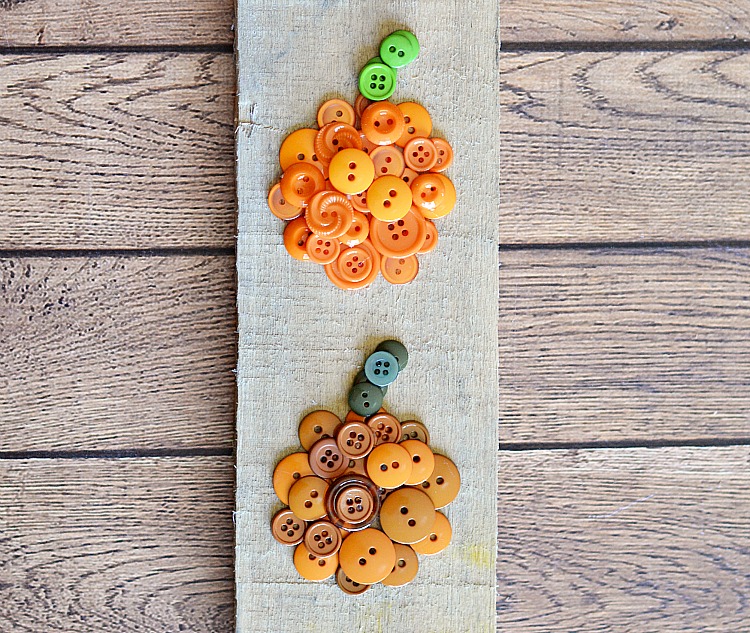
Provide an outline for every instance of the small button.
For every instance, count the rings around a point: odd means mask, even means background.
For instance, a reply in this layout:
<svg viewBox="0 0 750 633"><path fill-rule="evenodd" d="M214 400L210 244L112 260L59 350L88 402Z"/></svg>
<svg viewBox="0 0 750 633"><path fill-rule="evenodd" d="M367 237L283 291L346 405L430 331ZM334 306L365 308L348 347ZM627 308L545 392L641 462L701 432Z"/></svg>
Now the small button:
<svg viewBox="0 0 750 633"><path fill-rule="evenodd" d="M295 515L289 508L285 508L276 513L273 518L271 523L272 535L278 542L284 545L293 546L302 542L304 535L306 526L306 522Z"/></svg>
<svg viewBox="0 0 750 633"><path fill-rule="evenodd" d="M427 228L425 220L421 212L415 207L411 207L402 218L390 221L383 221L374 216L370 218L370 227L369 236L375 248L383 255L387 257L405 257L416 254L423 247L427 232Z"/></svg>
<svg viewBox="0 0 750 633"><path fill-rule="evenodd" d="M338 528L329 521L325 520L320 520L310 525L305 532L304 537L304 544L307 548L309 552L320 558L328 558L338 553L343 540L341 533Z"/></svg>
<svg viewBox="0 0 750 633"><path fill-rule="evenodd" d="M359 132L352 126L345 123L335 122L324 125L317 133L314 143L314 147L316 154L320 161L327 165L338 152L342 150L351 148L361 150L362 148L362 143Z"/></svg>
<svg viewBox="0 0 750 633"><path fill-rule="evenodd" d="M411 474L412 465L409 453L398 444L390 442L377 445L367 458L367 471L370 478L376 485L386 489L394 489L405 484Z"/></svg>
<svg viewBox="0 0 750 633"><path fill-rule="evenodd" d="M448 215L455 205L456 199L456 191L452 182L442 174L430 173L418 176L411 184L411 189L415 206L419 208L425 218L430 219L436 219Z"/></svg>
<svg viewBox="0 0 750 633"><path fill-rule="evenodd" d="M387 386L394 382L398 376L399 370L398 360L392 355L385 351L376 351L366 359L364 367L365 376L369 382L379 387Z"/></svg>
<svg viewBox="0 0 750 633"><path fill-rule="evenodd" d="M369 210L367 206L366 196L368 192L364 191L358 194L351 194L349 197L351 203L355 210L360 212L364 214L369 214Z"/></svg>
<svg viewBox="0 0 750 633"><path fill-rule="evenodd" d="M375 172L378 176L387 175L392 175L397 177L401 177L405 168L405 162L403 153L393 145L379 146L370 152L369 156L373 161Z"/></svg>
<svg viewBox="0 0 750 633"><path fill-rule="evenodd" d="M325 179L321 171L308 163L299 162L293 164L285 170L280 182L280 188L282 195L286 201L295 206L305 206L315 193L322 191L325 185Z"/></svg>
<svg viewBox="0 0 750 633"><path fill-rule="evenodd" d="M387 145L395 143L403 133L405 124L403 115L396 105L385 101L379 101L368 106L362 114L361 127L366 138L375 145Z"/></svg>
<svg viewBox="0 0 750 633"><path fill-rule="evenodd" d="M412 581L416 577L419 567L418 557L414 551L410 546L398 543L394 543L396 559L393 571L381 582L386 586L402 586L407 584Z"/></svg>
<svg viewBox="0 0 750 633"><path fill-rule="evenodd" d="M429 139L420 137L416 137L407 142L404 148L404 157L406 165L410 168L418 172L425 172L431 169L437 163L437 150L433 142Z"/></svg>
<svg viewBox="0 0 750 633"><path fill-rule="evenodd" d="M350 531L359 530L369 526L379 513L380 509L380 499L377 486L368 478L364 475L356 474L348 474L339 478L330 488L326 496L325 507L330 520L338 527Z"/></svg>
<svg viewBox="0 0 750 633"><path fill-rule="evenodd" d="M408 485L413 485L420 484L428 479L434 470L435 461L433 453L427 444L417 439L409 439L399 443L410 454L412 461L412 473L406 483Z"/></svg>
<svg viewBox="0 0 750 633"><path fill-rule="evenodd" d="M293 258L303 261L309 261L309 256L305 248L307 240L312 233L310 230L304 217L299 217L288 223L284 230L283 237L284 245L287 251Z"/></svg>
<svg viewBox="0 0 750 633"><path fill-rule="evenodd" d="M348 466L348 458L343 455L334 438L323 438L315 443L311 448L309 452L309 461L311 469L318 477L325 478L335 478L343 474L346 470Z"/></svg>
<svg viewBox="0 0 750 633"><path fill-rule="evenodd" d="M419 174L419 173L407 167L402 174L401 178L407 185L411 185L413 181Z"/></svg>
<svg viewBox="0 0 750 633"><path fill-rule="evenodd" d="M405 128L401 136L395 143L402 148L411 140L417 137L430 137L432 130L432 122L428 111L422 105L412 102L404 102L397 106L404 116Z"/></svg>
<svg viewBox="0 0 750 633"><path fill-rule="evenodd" d="M336 260L340 253L340 243L337 238L330 237L321 237L313 233L307 240L306 245L306 249L309 259L314 263L325 265L329 264Z"/></svg>
<svg viewBox="0 0 750 633"><path fill-rule="evenodd" d="M399 220L406 216L412 206L412 189L402 180L395 176L387 175L376 178L367 190L367 205L372 216L380 220L389 222Z"/></svg>
<svg viewBox="0 0 750 633"><path fill-rule="evenodd" d="M353 247L358 245L365 241L369 234L369 222L366 216L361 211L354 211L352 223L349 229L340 239L342 243L350 247Z"/></svg>
<svg viewBox="0 0 750 633"><path fill-rule="evenodd" d="M367 62L360 72L358 83L360 93L366 98L372 101L381 101L389 98L395 90L397 82L397 74L395 70L383 62L379 57L375 57Z"/></svg>
<svg viewBox="0 0 750 633"><path fill-rule="evenodd" d="M397 442L400 437L402 432L402 428L397 418L386 412L381 410L375 414L368 417L366 421L375 434L376 438L376 445L391 442Z"/></svg>
<svg viewBox="0 0 750 633"><path fill-rule="evenodd" d="M419 486L430 496L436 508L444 507L455 499L460 489L460 475L458 470L454 463L445 456L434 454L435 463L433 471L429 478Z"/></svg>
<svg viewBox="0 0 750 633"><path fill-rule="evenodd" d="M401 68L414 61L417 57L419 53L419 45L417 39L411 32L400 30L392 33L385 38L381 43L379 51L381 59L387 64L393 68Z"/></svg>
<svg viewBox="0 0 750 633"><path fill-rule="evenodd" d="M437 172L444 172L452 164L454 155L452 148L446 140L441 138L431 138L432 141L437 151L437 159L436 164L432 167L432 171Z"/></svg>
<svg viewBox="0 0 750 633"><path fill-rule="evenodd" d="M399 366L399 371L403 371L407 367L409 358L408 351L404 345L400 341L394 340L385 340L378 344L375 351L383 351L387 352L396 358Z"/></svg>
<svg viewBox="0 0 750 633"><path fill-rule="evenodd" d="M338 567L339 562L337 553L327 558L320 558L309 552L303 542L302 543L297 546L294 555L294 565L301 577L307 580L314 581L322 581L334 575Z"/></svg>
<svg viewBox="0 0 750 633"><path fill-rule="evenodd" d="M425 254L431 252L437 246L438 240L438 232L436 227L432 221L425 220L426 231L425 240L422 246L418 252L418 254Z"/></svg>
<svg viewBox="0 0 750 633"><path fill-rule="evenodd" d="M419 263L416 255L411 255L407 257L397 258L382 257L381 262L381 272L386 281L392 284L397 285L409 283L415 279L419 271Z"/></svg>
<svg viewBox="0 0 750 633"><path fill-rule="evenodd" d="M312 164L323 172L324 166L315 154L314 143L318 130L307 128L303 129L297 130L288 135L281 145L279 153L280 165L282 171L286 171L291 165L297 162L304 162Z"/></svg>
<svg viewBox="0 0 750 633"><path fill-rule="evenodd" d="M347 459L357 459L365 457L374 448L376 441L374 433L366 423L354 421L343 424L337 433L336 440L337 444L340 450Z"/></svg>
<svg viewBox="0 0 750 633"><path fill-rule="evenodd" d="M336 429L341 425L341 421L336 415L329 411L325 410L318 410L310 413L305 416L300 423L298 431L300 442L303 448L308 452L313 444L319 440L324 438L335 437Z"/></svg>
<svg viewBox="0 0 750 633"><path fill-rule="evenodd" d="M355 126L355 112L352 106L342 99L331 99L322 104L317 113L317 122L320 129L330 122L342 122L352 126Z"/></svg>
<svg viewBox="0 0 750 633"><path fill-rule="evenodd" d="M328 488L328 485L324 479L312 475L299 478L294 484L289 491L289 506L296 516L306 521L313 521L321 518L326 515L325 504L325 495Z"/></svg>
<svg viewBox="0 0 750 633"><path fill-rule="evenodd" d="M425 539L411 545L415 552L426 555L430 555L438 553L445 549L451 543L452 533L452 528L447 518L441 512L436 512L435 521L434 525L429 534Z"/></svg>
<svg viewBox="0 0 750 633"><path fill-rule="evenodd" d="M345 574L352 580L361 584L373 584L381 581L389 575L393 568L396 556L394 544L384 533L373 528L369 528L353 533L344 540L339 553L339 563Z"/></svg>
<svg viewBox="0 0 750 633"><path fill-rule="evenodd" d="M289 455L281 460L277 465L274 471L273 478L273 487L276 494L281 502L288 505L289 501L289 492L293 484L301 478L314 474L309 465L308 457L307 453L300 452Z"/></svg>
<svg viewBox="0 0 750 633"><path fill-rule="evenodd" d="M354 412L364 416L370 415L381 407L383 400L383 393L377 386L368 382L364 382L353 386L349 393L348 402L350 407Z"/></svg>
<svg viewBox="0 0 750 633"><path fill-rule="evenodd" d="M395 542L409 544L420 541L428 536L435 523L435 510L434 505L429 497L418 489L405 487L394 491L387 496L381 507L380 521L383 531Z"/></svg>
<svg viewBox="0 0 750 633"><path fill-rule="evenodd" d="M353 381L353 384L358 384L363 382L367 382L367 378L363 368L356 375ZM388 391L388 386L380 386L384 396L386 396ZM360 416L358 417L362 417L361 421L364 421L364 417ZM381 408L380 412L384 412L384 409Z"/></svg>
<svg viewBox="0 0 750 633"><path fill-rule="evenodd" d="M428 445L429 445L430 437L429 432L424 424L415 420L410 420L402 423L401 442L412 439L418 440ZM434 455L433 457L433 469L434 467Z"/></svg>
<svg viewBox="0 0 750 633"><path fill-rule="evenodd" d="M334 191L321 191L312 197L305 212L305 219L311 231L321 237L338 238L345 234L350 227L353 220L354 210L348 198L342 193Z"/></svg>
<svg viewBox="0 0 750 633"><path fill-rule="evenodd" d="M330 162L329 171L329 178L333 186L344 194L357 194L366 190L371 184L375 175L375 167L369 155L360 149L344 149L335 155Z"/></svg>
<svg viewBox="0 0 750 633"><path fill-rule="evenodd" d="M268 204L273 215L280 219L288 221L300 216L303 212L302 208L289 203L283 198L279 182L271 188L268 197Z"/></svg>
<svg viewBox="0 0 750 633"><path fill-rule="evenodd" d="M340 566L336 574L336 580L339 587L342 591L348 595L359 595L367 591L371 585L358 583L349 578Z"/></svg>

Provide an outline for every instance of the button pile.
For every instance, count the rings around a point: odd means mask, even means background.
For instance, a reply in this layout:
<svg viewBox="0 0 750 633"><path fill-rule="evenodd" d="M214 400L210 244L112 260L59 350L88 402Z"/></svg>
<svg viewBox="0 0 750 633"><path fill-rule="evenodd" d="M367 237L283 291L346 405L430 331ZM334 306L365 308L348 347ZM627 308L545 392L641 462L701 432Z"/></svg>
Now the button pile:
<svg viewBox="0 0 750 633"><path fill-rule="evenodd" d="M432 120L427 110L416 102L405 102L397 105L385 100L395 89L397 69L416 58L420 48L414 35L406 31L397 31L383 40L379 57L369 61L360 74L360 92L353 106L340 98L324 102L317 114L318 128L303 128L291 133L282 143L279 154L282 177L271 189L268 196L269 208L275 216L288 222L284 230L284 245L292 258L321 264L332 283L343 289L359 289L371 285L380 274L393 285L411 282L420 270L417 255L431 252L437 244L438 232L433 221L450 213L456 203L456 189L444 172L453 162L453 150L446 140L432 136Z"/></svg>
<svg viewBox="0 0 750 633"><path fill-rule="evenodd" d="M349 393L350 410L343 422L331 411L319 410L306 415L299 426L299 440L305 452L294 453L282 459L275 468L273 476L274 491L286 507L275 514L270 525L274 538L284 545L295 546L294 564L301 577L319 582L335 575L338 586L347 594L359 595L378 582L388 586L403 586L415 579L419 564L417 554L437 554L449 545L453 533L448 518L436 510L446 506L458 495L461 475L448 457L432 453L428 429L420 422L413 420L401 422L382 408L384 392L408 364L408 352L398 341L383 341L368 359Z"/></svg>

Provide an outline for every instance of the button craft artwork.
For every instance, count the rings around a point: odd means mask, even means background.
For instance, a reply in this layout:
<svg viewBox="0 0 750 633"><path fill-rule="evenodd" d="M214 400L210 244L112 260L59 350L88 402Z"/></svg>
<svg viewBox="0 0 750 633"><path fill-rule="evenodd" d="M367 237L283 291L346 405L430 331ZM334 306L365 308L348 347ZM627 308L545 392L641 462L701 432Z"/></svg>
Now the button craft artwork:
<svg viewBox="0 0 750 633"><path fill-rule="evenodd" d="M283 176L269 191L268 204L273 215L287 222L283 235L284 246L293 258L322 265L329 280L340 288L352 290L367 287L381 274L391 284L404 284L413 280L419 272L418 255L427 254L436 247L439 235L434 221L450 213L456 202L456 189L445 173L453 161L453 150L446 140L432 136L432 122L429 112L415 101L396 104L387 101L396 88L397 70L414 61L419 53L419 44L412 32L395 31L382 41L378 56L366 62L359 76L359 93L353 105L341 99L329 99L318 109L317 127L294 130L282 143L278 154Z"/></svg>
<svg viewBox="0 0 750 633"><path fill-rule="evenodd" d="M334 576L339 587L347 595L360 595L376 583L400 587L417 577L420 555L438 554L451 543L452 531L449 521L439 510L455 499L460 490L460 473L451 459L431 451L429 433L425 425L415 420L401 422L381 407L388 388L405 369L408 362L408 351L399 341L383 341L366 360L364 368L356 377L348 397L350 410L343 422L331 411L317 410L305 415L299 426L299 440L304 451L291 454L278 463L273 474L273 488L284 507L275 514L271 522L272 535L280 544L294 547L293 563L301 577L313 581L322 581Z"/></svg>

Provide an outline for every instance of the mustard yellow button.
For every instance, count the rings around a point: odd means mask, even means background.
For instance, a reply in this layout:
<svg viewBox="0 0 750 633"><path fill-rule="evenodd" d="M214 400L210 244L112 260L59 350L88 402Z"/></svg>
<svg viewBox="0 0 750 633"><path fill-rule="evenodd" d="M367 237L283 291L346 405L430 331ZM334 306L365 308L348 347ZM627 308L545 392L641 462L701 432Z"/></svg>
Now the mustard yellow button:
<svg viewBox="0 0 750 633"><path fill-rule="evenodd" d="M412 189L401 178L391 175L386 175L375 179L367 190L367 206L373 216L381 221L390 222L399 220L406 216L412 206Z"/></svg>
<svg viewBox="0 0 750 633"><path fill-rule="evenodd" d="M403 487L389 494L381 506L380 518L382 530L395 542L408 544L420 541L428 536L434 525L436 513L434 505L429 497L423 492L417 488Z"/></svg>
<svg viewBox="0 0 750 633"><path fill-rule="evenodd" d="M416 577L419 567L418 557L414 551L410 546L398 543L395 543L396 561L392 571L381 583L386 586L402 586L410 582Z"/></svg>
<svg viewBox="0 0 750 633"><path fill-rule="evenodd" d="M294 557L294 565L298 572L304 579L312 581L321 581L331 577L335 574L338 566L338 555L334 554L326 558L320 558L309 552L304 543L300 543L295 550Z"/></svg>
<svg viewBox="0 0 750 633"><path fill-rule="evenodd" d="M328 487L327 482L319 477L312 475L298 479L292 486L289 491L289 506L293 513L301 519L305 521L313 521L321 518L326 515L325 503L325 497Z"/></svg>
<svg viewBox="0 0 750 633"><path fill-rule="evenodd" d="M288 504L289 491L294 483L301 478L313 474L312 470L310 467L307 453L300 452L289 455L281 460L277 465L274 471L273 478L273 486L275 492L282 503Z"/></svg>
<svg viewBox="0 0 750 633"><path fill-rule="evenodd" d="M412 460L412 474L405 484L410 485L420 484L428 479L434 470L435 460L433 453L426 443L415 439L409 439L399 444L408 451Z"/></svg>
<svg viewBox="0 0 750 633"><path fill-rule="evenodd" d="M377 445L370 453L367 460L367 471L370 478L376 485L388 489L393 489L403 485L410 478L412 467L411 456L401 445L389 442Z"/></svg>
<svg viewBox="0 0 750 633"><path fill-rule="evenodd" d="M411 546L417 553L427 555L435 554L442 551L450 544L452 536L452 528L447 518L441 512L436 512L435 522L428 536L424 539L411 545Z"/></svg>
<svg viewBox="0 0 750 633"><path fill-rule="evenodd" d="M347 576L352 580L361 584L373 584L381 581L392 572L396 558L394 543L382 532L373 528L367 528L361 531L353 532L344 540L339 551L339 563Z"/></svg>
<svg viewBox="0 0 750 633"><path fill-rule="evenodd" d="M351 195L361 193L370 187L375 175L375 169L372 159L362 150L350 148L342 150L332 157L329 167L329 179L332 185L340 192Z"/></svg>
<svg viewBox="0 0 750 633"><path fill-rule="evenodd" d="M452 502L456 497L460 489L460 475L458 470L454 463L448 458L442 455L434 455L435 462L432 474L420 485L422 490L428 494L437 508L441 508Z"/></svg>

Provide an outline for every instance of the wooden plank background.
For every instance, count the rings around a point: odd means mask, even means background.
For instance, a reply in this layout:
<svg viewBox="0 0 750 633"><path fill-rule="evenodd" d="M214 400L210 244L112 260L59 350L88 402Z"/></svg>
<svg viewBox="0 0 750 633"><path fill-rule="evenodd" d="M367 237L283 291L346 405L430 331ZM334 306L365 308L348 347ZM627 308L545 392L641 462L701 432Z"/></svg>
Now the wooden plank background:
<svg viewBox="0 0 750 633"><path fill-rule="evenodd" d="M750 2L671 0L665 3L545 0L536 4L510 0L501 4L501 148L500 391L498 631L559 631L748 630L747 448L750 444L747 265L747 129ZM234 262L232 3L208 0L193 3L13 0L1 4L0 124L0 328L5 344L0 352L0 506L0 629L19 631L225 631L233 627L232 482L235 329Z"/></svg>

